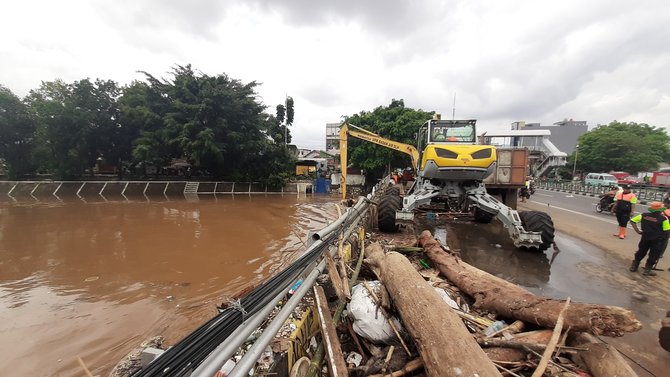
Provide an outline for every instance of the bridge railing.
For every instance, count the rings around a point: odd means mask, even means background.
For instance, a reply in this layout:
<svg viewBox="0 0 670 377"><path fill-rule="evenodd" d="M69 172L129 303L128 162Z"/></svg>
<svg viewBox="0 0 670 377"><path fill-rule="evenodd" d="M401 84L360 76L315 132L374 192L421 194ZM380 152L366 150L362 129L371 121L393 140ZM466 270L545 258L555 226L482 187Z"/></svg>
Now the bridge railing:
<svg viewBox="0 0 670 377"><path fill-rule="evenodd" d="M606 186L585 185L583 182L577 181L566 181L562 182L536 182L536 186L540 188L559 191L563 191L586 194L592 194L593 196L597 196L610 190L610 187ZM670 191L670 188L645 185L636 185L630 188L636 195L639 200L648 201L662 201L666 193Z"/></svg>

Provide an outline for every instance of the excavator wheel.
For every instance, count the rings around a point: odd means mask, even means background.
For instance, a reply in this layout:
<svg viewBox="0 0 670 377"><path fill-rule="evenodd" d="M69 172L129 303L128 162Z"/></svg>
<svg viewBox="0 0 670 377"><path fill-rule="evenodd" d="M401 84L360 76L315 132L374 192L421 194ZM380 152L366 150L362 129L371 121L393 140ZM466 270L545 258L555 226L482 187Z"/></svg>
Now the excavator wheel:
<svg viewBox="0 0 670 377"><path fill-rule="evenodd" d="M394 195L399 196L400 194L400 189L397 187L393 186L386 188L385 193L387 195Z"/></svg>
<svg viewBox="0 0 670 377"><path fill-rule="evenodd" d="M390 188L382 197L378 206L378 227L381 232L390 233L396 232L398 228L396 224L396 212L402 208L402 199L399 195L399 191L394 191Z"/></svg>
<svg viewBox="0 0 670 377"><path fill-rule="evenodd" d="M489 213L478 208L475 208L474 215L474 221L478 223L491 223L495 215Z"/></svg>
<svg viewBox="0 0 670 377"><path fill-rule="evenodd" d="M519 216L522 222L524 229L528 231L541 232L542 243L539 247L539 251L545 251L551 246L554 240L554 234L555 230L553 222L549 214L539 211L525 211L519 212Z"/></svg>

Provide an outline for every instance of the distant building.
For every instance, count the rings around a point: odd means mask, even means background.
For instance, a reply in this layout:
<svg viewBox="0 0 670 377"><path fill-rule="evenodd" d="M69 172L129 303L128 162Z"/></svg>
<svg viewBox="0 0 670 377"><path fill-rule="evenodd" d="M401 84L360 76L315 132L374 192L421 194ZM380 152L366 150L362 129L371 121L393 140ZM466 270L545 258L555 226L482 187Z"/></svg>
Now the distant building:
<svg viewBox="0 0 670 377"><path fill-rule="evenodd" d="M299 159L304 158L317 158L321 157L320 152L321 151L309 149L299 148L298 151L297 156Z"/></svg>
<svg viewBox="0 0 670 377"><path fill-rule="evenodd" d="M575 121L571 119L567 119L555 123L551 126L541 126L540 123L527 123L523 121L513 122L511 128L513 130L548 130L552 132L549 138L554 145L562 152L569 154L573 153L578 142L579 137L588 131L588 127L586 121Z"/></svg>
<svg viewBox="0 0 670 377"><path fill-rule="evenodd" d="M339 131L341 123L326 123L326 152L333 155L339 154Z"/></svg>

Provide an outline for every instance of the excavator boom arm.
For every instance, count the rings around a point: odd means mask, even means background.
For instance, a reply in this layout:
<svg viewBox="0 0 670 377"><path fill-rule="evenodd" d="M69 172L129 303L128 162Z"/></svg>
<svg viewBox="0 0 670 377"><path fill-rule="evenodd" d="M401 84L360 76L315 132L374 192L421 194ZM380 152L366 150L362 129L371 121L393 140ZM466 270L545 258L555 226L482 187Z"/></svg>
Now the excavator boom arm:
<svg viewBox="0 0 670 377"><path fill-rule="evenodd" d="M401 152L408 154L411 158L412 162L412 167L417 171L419 160L419 151L413 146L408 144L402 143L387 139L367 130L349 124L346 122L341 125L339 136L340 142L341 184L342 198L346 199L346 174L348 158L347 145L348 147L348 136L352 136L364 140Z"/></svg>

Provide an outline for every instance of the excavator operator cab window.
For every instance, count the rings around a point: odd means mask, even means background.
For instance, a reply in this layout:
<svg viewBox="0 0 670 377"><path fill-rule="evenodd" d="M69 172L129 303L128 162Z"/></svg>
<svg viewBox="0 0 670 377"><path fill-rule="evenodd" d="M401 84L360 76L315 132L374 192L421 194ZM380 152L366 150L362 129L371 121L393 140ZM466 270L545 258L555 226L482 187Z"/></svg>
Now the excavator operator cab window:
<svg viewBox="0 0 670 377"><path fill-rule="evenodd" d="M476 135L475 130L475 125L474 121L459 121L431 120L429 125L430 133L429 131L430 138L429 142L463 143L474 144Z"/></svg>

